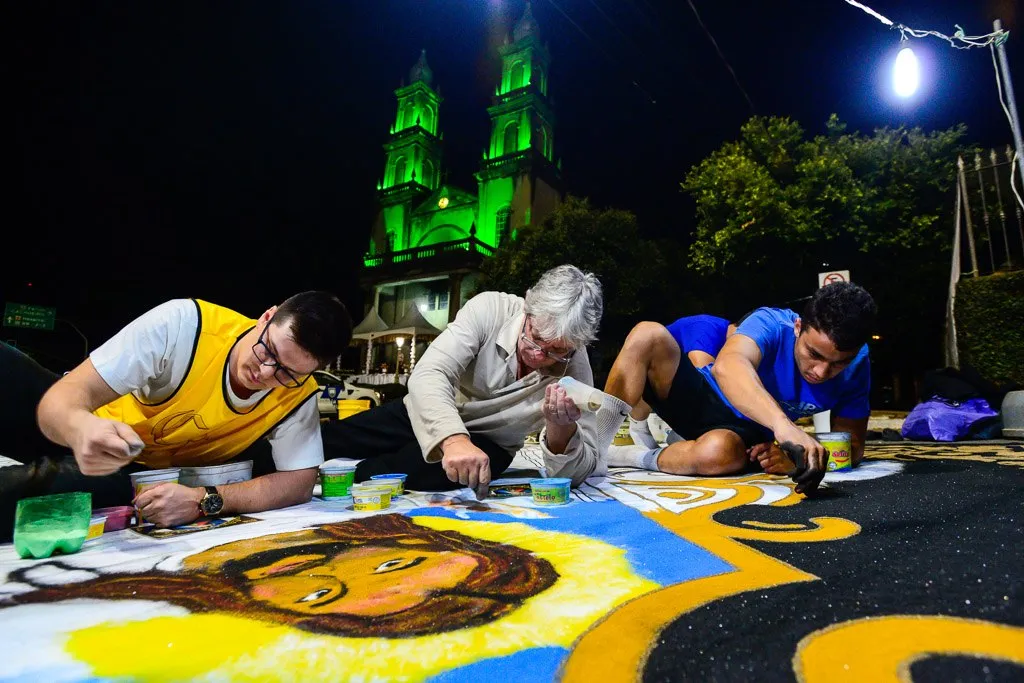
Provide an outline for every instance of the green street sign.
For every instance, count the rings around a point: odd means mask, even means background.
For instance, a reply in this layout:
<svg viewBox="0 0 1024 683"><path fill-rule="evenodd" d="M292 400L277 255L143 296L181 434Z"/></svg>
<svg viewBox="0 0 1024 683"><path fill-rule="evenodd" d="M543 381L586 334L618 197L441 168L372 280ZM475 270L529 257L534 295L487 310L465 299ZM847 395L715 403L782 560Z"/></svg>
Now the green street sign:
<svg viewBox="0 0 1024 683"><path fill-rule="evenodd" d="M56 309L47 307L6 302L5 307L3 325L8 327L53 330L55 325Z"/></svg>

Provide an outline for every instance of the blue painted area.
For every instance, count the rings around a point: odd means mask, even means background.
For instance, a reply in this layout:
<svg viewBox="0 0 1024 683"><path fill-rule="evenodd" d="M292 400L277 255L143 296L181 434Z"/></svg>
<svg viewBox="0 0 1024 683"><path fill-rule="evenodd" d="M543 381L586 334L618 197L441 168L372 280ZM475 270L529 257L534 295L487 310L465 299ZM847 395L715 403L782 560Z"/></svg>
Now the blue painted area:
<svg viewBox="0 0 1024 683"><path fill-rule="evenodd" d="M664 586L732 571L733 566L700 547L678 536L646 517L638 511L617 501L587 502L574 501L568 505L543 509L552 517L545 519L524 519L496 513L470 512L470 518L494 522L520 522L544 530L575 534L597 539L626 550L626 557L637 574ZM410 511L409 516L458 517L450 509L430 507Z"/></svg>
<svg viewBox="0 0 1024 683"><path fill-rule="evenodd" d="M568 654L568 649L554 647L528 649L508 656L487 659L440 674L429 679L430 683L479 683L485 681L497 680L503 683L534 683L538 681L555 681L558 668Z"/></svg>

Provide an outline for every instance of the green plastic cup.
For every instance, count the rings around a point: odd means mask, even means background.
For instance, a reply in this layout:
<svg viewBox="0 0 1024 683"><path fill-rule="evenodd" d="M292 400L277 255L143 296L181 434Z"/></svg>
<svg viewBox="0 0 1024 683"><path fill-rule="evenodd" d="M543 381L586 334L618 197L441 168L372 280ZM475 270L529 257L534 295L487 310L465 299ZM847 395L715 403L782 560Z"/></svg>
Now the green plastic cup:
<svg viewBox="0 0 1024 683"><path fill-rule="evenodd" d="M354 482L355 464L330 464L326 463L320 466L321 495L324 500L329 500L349 497L351 487Z"/></svg>
<svg viewBox="0 0 1024 683"><path fill-rule="evenodd" d="M21 558L46 558L58 551L68 554L78 552L86 539L91 517L91 494L86 492L76 492L21 499L17 502L13 540L16 551Z"/></svg>

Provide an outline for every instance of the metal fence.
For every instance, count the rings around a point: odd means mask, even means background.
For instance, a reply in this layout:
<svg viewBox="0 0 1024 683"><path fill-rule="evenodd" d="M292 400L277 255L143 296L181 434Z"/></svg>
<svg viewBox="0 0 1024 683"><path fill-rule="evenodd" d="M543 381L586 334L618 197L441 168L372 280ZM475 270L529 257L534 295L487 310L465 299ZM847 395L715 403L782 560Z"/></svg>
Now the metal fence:
<svg viewBox="0 0 1024 683"><path fill-rule="evenodd" d="M956 287L961 277L976 277L1002 271L1021 270L1024 266L1024 208L1021 203L1024 191L1020 175L1015 172L1016 164L1012 147L1008 145L1001 152L994 149L974 154L973 158L957 157L958 176L955 191L954 237L947 307L945 358L947 366L959 367L955 312Z"/></svg>

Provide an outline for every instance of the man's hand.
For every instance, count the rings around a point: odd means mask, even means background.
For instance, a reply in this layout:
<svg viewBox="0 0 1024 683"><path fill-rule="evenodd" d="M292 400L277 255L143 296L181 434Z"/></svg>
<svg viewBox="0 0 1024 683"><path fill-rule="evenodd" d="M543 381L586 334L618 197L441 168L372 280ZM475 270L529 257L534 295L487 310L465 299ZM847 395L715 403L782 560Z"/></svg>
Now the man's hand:
<svg viewBox="0 0 1024 683"><path fill-rule="evenodd" d="M784 450L770 441L752 446L747 452L751 462L757 462L766 473L793 476L802 472L802 461L799 466Z"/></svg>
<svg viewBox="0 0 1024 683"><path fill-rule="evenodd" d="M461 484L475 490L478 499L481 500L487 496L491 476L489 458L487 454L473 444L467 435L458 434L449 437L443 442L441 447L443 454L441 462L443 469L450 480Z"/></svg>
<svg viewBox="0 0 1024 683"><path fill-rule="evenodd" d="M564 426L573 425L580 419L581 411L567 394L564 388L556 383L551 383L545 389L545 397L543 405L543 414L546 421L551 425Z"/></svg>
<svg viewBox="0 0 1024 683"><path fill-rule="evenodd" d="M792 477L797 484L795 488L797 493L812 493L816 488L825 475L828 457L828 453L824 446L809 434L792 423L788 421L783 427L775 431L775 436L782 449L792 458L797 466L798 470ZM803 464L795 461L803 459Z"/></svg>
<svg viewBox="0 0 1024 683"><path fill-rule="evenodd" d="M105 475L115 472L133 460L141 451L144 445L141 439L130 426L121 422L100 418L89 413L76 426L75 437L71 446L82 473L90 476Z"/></svg>
<svg viewBox="0 0 1024 683"><path fill-rule="evenodd" d="M205 490L201 488L193 488L174 483L164 483L146 489L138 494L133 502L145 521L152 522L161 527L175 526L192 522L200 517L199 503L205 495Z"/></svg>

